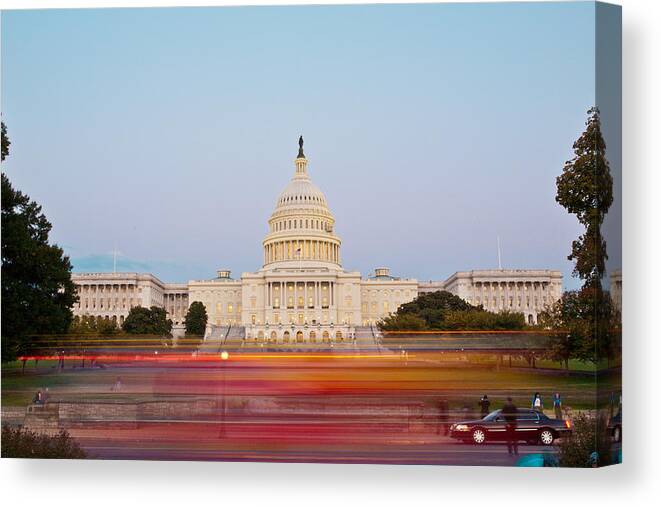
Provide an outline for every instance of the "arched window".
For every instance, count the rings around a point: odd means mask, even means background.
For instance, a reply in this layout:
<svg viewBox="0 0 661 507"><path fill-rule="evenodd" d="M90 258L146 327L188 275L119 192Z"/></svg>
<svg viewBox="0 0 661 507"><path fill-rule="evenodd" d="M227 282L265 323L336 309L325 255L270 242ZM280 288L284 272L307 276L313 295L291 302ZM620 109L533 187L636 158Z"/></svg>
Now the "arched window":
<svg viewBox="0 0 661 507"><path fill-rule="evenodd" d="M315 331L310 331L309 336L309 341L313 343L316 341L316 335Z"/></svg>
<svg viewBox="0 0 661 507"><path fill-rule="evenodd" d="M300 343L304 341L303 338L303 332L299 330L296 334L296 342Z"/></svg>
<svg viewBox="0 0 661 507"><path fill-rule="evenodd" d="M323 331L322 337L322 341L326 343L329 342L330 337L328 331Z"/></svg>
<svg viewBox="0 0 661 507"><path fill-rule="evenodd" d="M289 343L290 338L290 334L289 331L285 331L283 335L283 343Z"/></svg>
<svg viewBox="0 0 661 507"><path fill-rule="evenodd" d="M270 337L270 341L272 342L276 342L277 340L277 333L274 331L272 331Z"/></svg>
<svg viewBox="0 0 661 507"><path fill-rule="evenodd" d="M341 331L337 331L336 334L336 342L341 342L343 340L343 336Z"/></svg>

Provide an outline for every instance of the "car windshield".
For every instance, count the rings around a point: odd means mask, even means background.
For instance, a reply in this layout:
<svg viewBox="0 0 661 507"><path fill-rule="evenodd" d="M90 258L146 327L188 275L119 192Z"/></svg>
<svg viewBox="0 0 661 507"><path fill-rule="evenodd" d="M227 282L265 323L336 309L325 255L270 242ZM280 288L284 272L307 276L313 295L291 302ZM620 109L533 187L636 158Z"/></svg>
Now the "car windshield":
<svg viewBox="0 0 661 507"><path fill-rule="evenodd" d="M501 410L500 409L498 410L493 411L484 417L483 420L487 420L489 421L493 420L500 414Z"/></svg>

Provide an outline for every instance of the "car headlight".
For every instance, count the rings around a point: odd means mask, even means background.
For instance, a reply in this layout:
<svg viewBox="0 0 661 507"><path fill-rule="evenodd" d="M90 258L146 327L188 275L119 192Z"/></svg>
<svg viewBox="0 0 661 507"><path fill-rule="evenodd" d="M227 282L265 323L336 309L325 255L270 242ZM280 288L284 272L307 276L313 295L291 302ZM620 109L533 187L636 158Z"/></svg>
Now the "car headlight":
<svg viewBox="0 0 661 507"><path fill-rule="evenodd" d="M454 426L454 429L457 431L468 431L468 425L462 424L458 424Z"/></svg>

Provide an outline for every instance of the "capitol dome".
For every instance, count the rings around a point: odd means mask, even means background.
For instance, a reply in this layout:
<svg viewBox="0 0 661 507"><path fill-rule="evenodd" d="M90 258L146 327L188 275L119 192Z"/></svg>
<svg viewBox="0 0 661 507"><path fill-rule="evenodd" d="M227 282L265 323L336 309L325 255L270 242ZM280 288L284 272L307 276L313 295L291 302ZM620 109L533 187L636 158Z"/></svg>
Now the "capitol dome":
<svg viewBox="0 0 661 507"><path fill-rule="evenodd" d="M305 177L299 177L296 174L280 195L277 201L276 210L294 206L313 206L328 209L325 197L321 191L310 179L306 172Z"/></svg>
<svg viewBox="0 0 661 507"><path fill-rule="evenodd" d="M307 169L308 161L303 152L303 141L302 136L299 140L299 151L295 163L295 172L291 180L278 197L274 211L269 219L269 231L263 243L264 249L264 266L275 267L331 267L338 268L340 264L340 239L333 233L335 221L322 191L311 181Z"/></svg>

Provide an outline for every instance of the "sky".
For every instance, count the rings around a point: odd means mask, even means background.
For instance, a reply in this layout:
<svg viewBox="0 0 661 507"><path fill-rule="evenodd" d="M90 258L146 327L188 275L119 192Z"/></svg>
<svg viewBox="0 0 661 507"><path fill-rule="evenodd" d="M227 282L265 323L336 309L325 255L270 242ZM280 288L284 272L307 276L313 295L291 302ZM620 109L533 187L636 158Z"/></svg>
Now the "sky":
<svg viewBox="0 0 661 507"><path fill-rule="evenodd" d="M470 4L8 11L2 13L2 117L13 145L3 168L15 186L40 203L53 226L51 238L66 250L77 272L112 270L114 249L118 249L117 271L147 271L171 283L213 277L218 268L232 269L233 276L262 267L262 240L277 197L293 175L298 136L303 134L311 179L325 192L342 242L343 267L368 275L376 266L389 266L393 274L423 280L443 280L455 271L498 268L497 237L501 239L502 267L562 269L567 287L576 287L567 255L581 228L555 201L555 181L584 127L587 109L595 103L595 6L590 2L525 4Z"/></svg>

